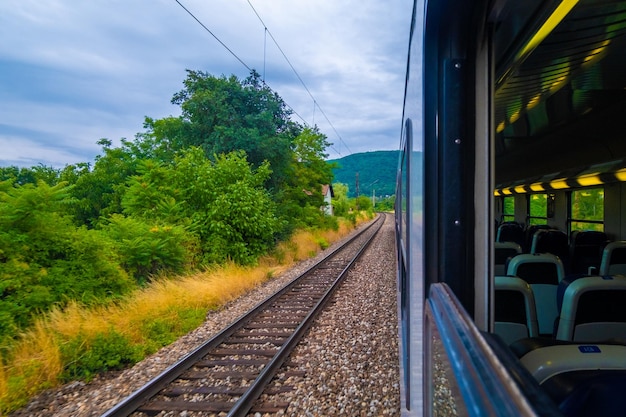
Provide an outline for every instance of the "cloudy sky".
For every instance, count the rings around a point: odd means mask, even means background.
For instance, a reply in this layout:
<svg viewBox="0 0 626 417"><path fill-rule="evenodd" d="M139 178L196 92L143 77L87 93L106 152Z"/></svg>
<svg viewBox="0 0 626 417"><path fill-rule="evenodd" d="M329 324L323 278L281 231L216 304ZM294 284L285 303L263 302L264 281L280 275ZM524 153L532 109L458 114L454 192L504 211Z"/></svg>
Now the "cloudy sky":
<svg viewBox="0 0 626 417"><path fill-rule="evenodd" d="M120 138L133 139L136 133L143 131L143 117L160 118L180 114L179 108L170 103L173 94L182 89L186 69L201 70L217 76L234 74L243 79L250 73L246 67L255 68L296 113L294 120L311 125L316 124L334 145L328 150L331 159L359 152L394 149L399 146L404 79L412 0L178 0L73 0L1 0L0 5L0 166L30 166L41 164L58 168L77 162L91 162L101 151L96 141L105 137L117 144ZM264 28L256 11L309 90L309 94ZM204 29L180 4L189 10L243 62L245 66Z"/></svg>

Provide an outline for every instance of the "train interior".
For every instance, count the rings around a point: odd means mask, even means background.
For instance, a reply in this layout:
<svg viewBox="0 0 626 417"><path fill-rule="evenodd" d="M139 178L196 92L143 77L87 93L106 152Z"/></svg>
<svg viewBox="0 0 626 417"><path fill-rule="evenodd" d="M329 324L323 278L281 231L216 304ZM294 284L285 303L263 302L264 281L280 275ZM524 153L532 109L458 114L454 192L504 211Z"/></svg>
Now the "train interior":
<svg viewBox="0 0 626 417"><path fill-rule="evenodd" d="M496 62L494 109L495 182L494 307L494 330L565 415L617 415L625 413L626 365L626 231L624 174L626 170L626 138L623 126L626 110L626 3L614 1L582 1L559 2L545 22L556 15L553 29L530 51L515 49L507 55L523 17L533 13L533 2L506 3L499 13L494 39Z"/></svg>
<svg viewBox="0 0 626 417"><path fill-rule="evenodd" d="M498 0L478 2L450 1L424 3L424 98L435 97L436 116L424 109L423 169L425 178L436 177L435 185L424 182L424 200L444 191L458 192L460 212L446 215L450 202L424 203L424 265L426 285L426 354L445 350L450 368L442 374L452 381L458 415L525 415L606 416L626 414L626 198L626 2L610 0ZM442 138L473 131L473 147L456 157L443 145L429 145L430 137ZM438 408L432 382L426 382L426 408ZM448 61L458 68L472 63L462 79L445 69ZM457 233L445 223L455 215L467 226ZM449 128L448 111L457 112L465 122ZM446 243L452 236L462 242L459 249ZM468 179L457 184L451 179L456 174ZM462 17L452 16L446 11L456 8ZM437 269L439 277L433 278L428 271ZM453 255L461 266L450 266ZM449 93L463 91L460 98ZM476 383L481 377L491 383Z"/></svg>

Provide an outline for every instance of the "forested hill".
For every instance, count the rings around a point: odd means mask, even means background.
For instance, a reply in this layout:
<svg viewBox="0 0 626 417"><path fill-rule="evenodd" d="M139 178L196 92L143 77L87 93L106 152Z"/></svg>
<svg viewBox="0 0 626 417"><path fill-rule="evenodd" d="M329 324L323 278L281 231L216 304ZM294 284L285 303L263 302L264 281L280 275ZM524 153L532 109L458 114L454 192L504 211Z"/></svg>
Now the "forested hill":
<svg viewBox="0 0 626 417"><path fill-rule="evenodd" d="M333 183L342 183L348 185L349 189L349 197L356 197L356 174L358 171L359 177L359 194L371 196L373 189L376 195L382 197L389 195L393 195L395 191L396 174L398 165L399 151L376 151L370 152L353 154L342 158L328 161L330 163L336 162L338 167L333 170L334 178Z"/></svg>

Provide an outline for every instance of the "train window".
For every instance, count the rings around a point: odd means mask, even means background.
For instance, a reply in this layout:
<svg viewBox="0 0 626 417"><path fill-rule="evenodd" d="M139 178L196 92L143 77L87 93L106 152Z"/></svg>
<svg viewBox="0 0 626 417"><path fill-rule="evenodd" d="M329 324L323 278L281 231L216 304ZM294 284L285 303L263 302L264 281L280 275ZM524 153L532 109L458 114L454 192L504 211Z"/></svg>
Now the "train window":
<svg viewBox="0 0 626 417"><path fill-rule="evenodd" d="M547 224L548 212L548 194L530 194L528 197L528 225L538 225Z"/></svg>
<svg viewBox="0 0 626 417"><path fill-rule="evenodd" d="M502 198L502 222L512 221L516 220L515 219L515 198L512 196L507 196Z"/></svg>
<svg viewBox="0 0 626 417"><path fill-rule="evenodd" d="M570 193L570 215L568 220L570 231L579 230L585 230L604 231L604 188L592 188L590 189L575 190Z"/></svg>

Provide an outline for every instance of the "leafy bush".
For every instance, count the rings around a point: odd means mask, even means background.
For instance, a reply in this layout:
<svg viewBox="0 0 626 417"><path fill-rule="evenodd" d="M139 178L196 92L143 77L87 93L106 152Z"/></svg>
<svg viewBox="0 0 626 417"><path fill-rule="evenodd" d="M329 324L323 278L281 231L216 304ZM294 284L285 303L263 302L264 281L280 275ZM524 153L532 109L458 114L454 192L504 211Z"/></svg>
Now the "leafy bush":
<svg viewBox="0 0 626 417"><path fill-rule="evenodd" d="M195 238L181 226L163 225L120 215L113 215L109 220L109 224L104 227L104 232L114 241L120 256L122 266L141 283L151 276L161 271L181 272L188 266L193 266L195 255Z"/></svg>
<svg viewBox="0 0 626 417"><path fill-rule="evenodd" d="M37 186L30 184L23 186L0 188L0 270L0 316L5 318L0 326L0 341L14 336L15 332L31 323L33 314L48 310L52 305L64 303L72 299L90 303L126 293L132 286L126 274L120 267L111 242L99 232L75 227L68 216L63 213L63 202L67 195L67 187L63 183L51 187L41 181Z"/></svg>
<svg viewBox="0 0 626 417"><path fill-rule="evenodd" d="M66 343L61 346L61 353L65 368L59 379L63 381L69 381L77 379L83 379L89 381L96 373L112 370L121 369L128 365L132 365L142 359L141 349L132 345L129 339L114 329L106 333L99 333L93 339L82 335Z"/></svg>
<svg viewBox="0 0 626 417"><path fill-rule="evenodd" d="M143 324L142 328L142 332L145 338L146 347L146 351L150 353L154 352L178 339L182 335L196 328L204 321L207 312L206 308L199 308L193 309L182 307L173 311L169 315L156 318L147 318Z"/></svg>
<svg viewBox="0 0 626 417"><path fill-rule="evenodd" d="M200 243L203 263L220 263L229 259L242 264L251 264L274 244L274 239L279 223L275 215L275 206L263 185L271 171L266 163L254 171L247 161L245 153L237 152L215 157L215 161L208 160L200 148L190 148L180 153L172 165L146 163L141 166L141 175L131 178L123 200L124 212L130 216L179 225L195 235ZM137 251L142 250L141 260L146 260L150 253L141 242L136 242Z"/></svg>

